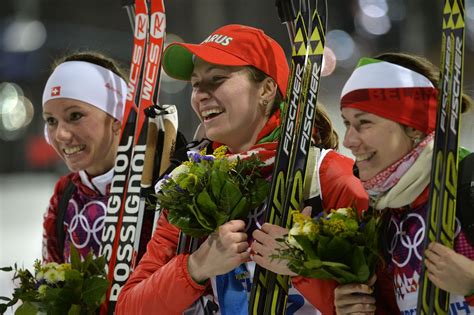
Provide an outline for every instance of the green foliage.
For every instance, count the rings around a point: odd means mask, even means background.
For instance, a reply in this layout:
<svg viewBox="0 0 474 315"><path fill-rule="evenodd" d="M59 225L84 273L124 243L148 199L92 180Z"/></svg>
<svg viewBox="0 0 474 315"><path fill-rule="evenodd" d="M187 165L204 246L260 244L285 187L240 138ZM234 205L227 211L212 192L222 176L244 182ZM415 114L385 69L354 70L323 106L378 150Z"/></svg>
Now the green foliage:
<svg viewBox="0 0 474 315"><path fill-rule="evenodd" d="M332 279L342 284L351 283L364 283L374 274L376 265L380 258L378 252L378 222L379 218L373 215L365 215L363 219L359 219L356 213L351 208L342 208L325 215L312 219L299 213L293 213L294 224L287 236L279 241L286 244L274 258L287 260L289 269L302 276L324 279Z"/></svg>
<svg viewBox="0 0 474 315"><path fill-rule="evenodd" d="M0 297L5 303L0 304L0 314L4 314L8 307L15 305L19 301L23 302L16 311L14 315L31 315L39 313L64 315L62 314L76 315L95 314L99 307L105 300L105 295L109 282L106 276L104 257L95 258L91 252L82 260L74 246L71 243L71 263L58 264L52 263L42 264L37 260L34 265L35 275L26 269L19 269L15 264L14 268L8 267L0 269L4 271L15 271L13 280L18 280L19 286L14 290L12 298Z"/></svg>
<svg viewBox="0 0 474 315"><path fill-rule="evenodd" d="M176 169L162 181L161 188L156 197L160 207L169 210L168 221L181 229L185 234L196 237L208 236L221 225L230 220L245 218L249 212L259 206L266 199L271 185L261 177L259 170L263 163L254 155L247 159L236 158L231 160L224 156L225 146L217 149L214 156L207 156L196 153L189 155L189 159Z"/></svg>

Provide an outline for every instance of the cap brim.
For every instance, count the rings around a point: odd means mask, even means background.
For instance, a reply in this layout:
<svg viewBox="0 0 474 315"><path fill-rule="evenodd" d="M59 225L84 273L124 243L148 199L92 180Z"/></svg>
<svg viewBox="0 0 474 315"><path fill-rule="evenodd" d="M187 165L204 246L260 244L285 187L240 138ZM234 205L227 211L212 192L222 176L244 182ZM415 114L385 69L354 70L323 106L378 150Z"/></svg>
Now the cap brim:
<svg viewBox="0 0 474 315"><path fill-rule="evenodd" d="M194 64L193 57L194 55L207 62L213 64L229 66L241 66L248 65L249 63L233 55L228 52L214 47L197 44L173 43L166 48L163 54L163 61L162 65L165 72L171 77L176 79L189 81L194 68Z"/></svg>

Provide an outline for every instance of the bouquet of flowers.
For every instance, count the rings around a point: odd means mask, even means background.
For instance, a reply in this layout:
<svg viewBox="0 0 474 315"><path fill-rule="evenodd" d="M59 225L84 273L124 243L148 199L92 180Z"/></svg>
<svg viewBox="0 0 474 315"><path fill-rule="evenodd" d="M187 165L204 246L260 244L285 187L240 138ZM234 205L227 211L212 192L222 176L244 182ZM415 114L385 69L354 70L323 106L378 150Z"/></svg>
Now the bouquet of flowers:
<svg viewBox="0 0 474 315"><path fill-rule="evenodd" d="M34 276L28 269L18 269L16 265L12 267L0 268L4 271L10 271L15 270L13 280L19 280L19 285L14 291L12 298L0 297L5 303L0 303L0 314L4 314L8 307L15 305L20 300L24 303L16 310L15 315L57 314L79 315L88 314L96 314L99 307L105 300L106 291L109 283L105 271L105 261L104 257L94 258L91 252L82 262L76 249L71 245L71 263L60 264L54 263L41 264L38 259L34 265Z"/></svg>
<svg viewBox="0 0 474 315"><path fill-rule="evenodd" d="M213 155L206 155L202 152L188 152L188 160L174 170L159 183L159 190L156 196L161 207L169 211L168 218L169 222L178 227L187 235L197 237L209 235L221 225L229 220L245 218L249 212L259 206L266 199L270 186L269 182L261 176L259 169L263 164L255 154L246 159L241 159L237 156L232 158L225 156L227 149L224 145L215 150Z"/></svg>
<svg viewBox="0 0 474 315"><path fill-rule="evenodd" d="M288 267L294 272L303 276L322 279L332 279L342 284L349 283L365 283L375 271L376 264L379 258L378 249L378 218L372 215L365 215L363 219L359 219L356 212L350 208L341 208L337 210L333 210L328 214L324 214L314 219L298 212L292 213L294 223L288 234L281 240L285 245L274 258L288 260Z"/></svg>

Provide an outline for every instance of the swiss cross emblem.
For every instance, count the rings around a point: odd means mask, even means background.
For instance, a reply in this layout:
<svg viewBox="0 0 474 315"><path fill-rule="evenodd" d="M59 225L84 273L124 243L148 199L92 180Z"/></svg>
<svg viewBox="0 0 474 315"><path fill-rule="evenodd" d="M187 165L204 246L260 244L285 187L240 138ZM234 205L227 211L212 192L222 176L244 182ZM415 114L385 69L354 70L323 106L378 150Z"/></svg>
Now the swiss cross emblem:
<svg viewBox="0 0 474 315"><path fill-rule="evenodd" d="M55 86L57 87L52 87L51 91L51 95L52 97L57 96L59 96L61 91L61 87L59 86Z"/></svg>

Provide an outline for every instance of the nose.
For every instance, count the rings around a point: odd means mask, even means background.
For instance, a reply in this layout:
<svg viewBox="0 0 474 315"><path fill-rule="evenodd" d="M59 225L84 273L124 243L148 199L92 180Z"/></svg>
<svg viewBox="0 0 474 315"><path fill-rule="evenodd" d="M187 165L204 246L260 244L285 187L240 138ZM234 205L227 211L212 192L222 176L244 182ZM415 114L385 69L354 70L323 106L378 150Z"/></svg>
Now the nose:
<svg viewBox="0 0 474 315"><path fill-rule="evenodd" d="M192 95L191 97L191 101L193 108L198 115L199 117L199 106L204 103L211 98L211 94L209 89L204 86L204 84L202 84L198 87L193 89Z"/></svg>
<svg viewBox="0 0 474 315"><path fill-rule="evenodd" d="M56 140L61 142L65 142L69 141L72 137L72 133L69 126L65 123L63 123L59 122L55 131L55 136Z"/></svg>
<svg viewBox="0 0 474 315"><path fill-rule="evenodd" d="M343 146L347 148L348 149L353 150L358 146L360 145L360 136L357 130L352 126L348 126L344 135L343 144Z"/></svg>

